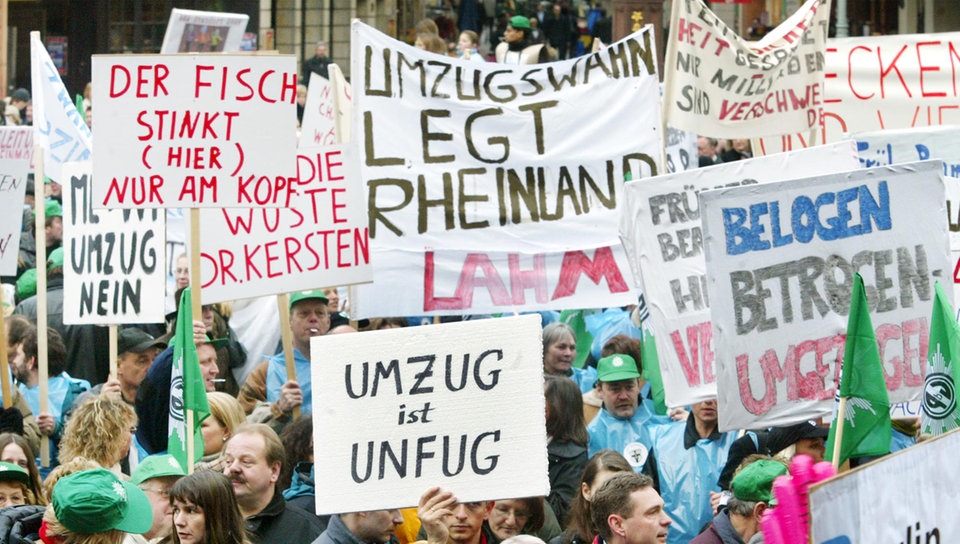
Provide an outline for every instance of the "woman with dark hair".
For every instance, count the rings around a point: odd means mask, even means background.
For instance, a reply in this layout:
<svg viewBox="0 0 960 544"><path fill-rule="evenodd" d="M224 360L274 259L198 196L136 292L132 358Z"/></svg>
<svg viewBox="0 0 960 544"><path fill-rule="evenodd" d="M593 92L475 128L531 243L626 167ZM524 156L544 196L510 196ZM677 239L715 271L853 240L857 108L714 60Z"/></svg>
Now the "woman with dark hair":
<svg viewBox="0 0 960 544"><path fill-rule="evenodd" d="M587 451L588 436L583 416L582 399L579 387L569 379L555 376L546 376L544 390L546 401L546 427L548 439L548 452L550 492L547 500L563 526L567 522L566 516L570 503L577 491L579 479L588 460Z"/></svg>
<svg viewBox="0 0 960 544"><path fill-rule="evenodd" d="M47 503L38 469L35 462L35 457L28 443L24 437L14 433L1 433L0 438L0 461L17 465L24 469L28 472L30 479L29 487L36 500L35 504L46 505Z"/></svg>
<svg viewBox="0 0 960 544"><path fill-rule="evenodd" d="M240 510L229 479L221 473L210 471L200 471L182 478L170 488L169 493L173 514L173 543L180 544L249 544Z"/></svg>
<svg viewBox="0 0 960 544"><path fill-rule="evenodd" d="M587 463L580 481L580 489L573 500L569 513L569 521L566 529L561 535L550 541L550 544L591 544L598 533L597 529L591 520L591 503L594 492L608 479L618 472L632 472L633 468L622 455L613 450L605 449L597 452Z"/></svg>

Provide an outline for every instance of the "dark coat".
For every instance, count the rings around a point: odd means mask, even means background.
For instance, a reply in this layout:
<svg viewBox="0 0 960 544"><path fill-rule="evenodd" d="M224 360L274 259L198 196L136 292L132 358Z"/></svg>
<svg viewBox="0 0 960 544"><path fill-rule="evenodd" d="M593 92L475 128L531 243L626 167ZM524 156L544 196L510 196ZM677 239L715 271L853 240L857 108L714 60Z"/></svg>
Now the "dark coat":
<svg viewBox="0 0 960 544"><path fill-rule="evenodd" d="M579 484L582 473L588 461L587 447L570 442L563 442L551 441L548 445L548 471L550 486L550 493L547 499L558 519L562 528L567 524L566 514L573 499L579 491Z"/></svg>
<svg viewBox="0 0 960 544"><path fill-rule="evenodd" d="M271 502L259 513L249 517L245 521L245 526L254 544L301 544L313 542L324 530L321 520L298 507L286 503L281 493L275 492Z"/></svg>

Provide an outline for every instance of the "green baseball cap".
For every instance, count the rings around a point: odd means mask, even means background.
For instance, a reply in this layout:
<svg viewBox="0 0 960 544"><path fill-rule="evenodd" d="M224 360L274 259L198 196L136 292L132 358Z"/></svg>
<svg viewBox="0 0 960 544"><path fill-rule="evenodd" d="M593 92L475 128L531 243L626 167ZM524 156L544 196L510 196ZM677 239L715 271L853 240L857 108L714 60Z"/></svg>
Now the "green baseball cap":
<svg viewBox="0 0 960 544"><path fill-rule="evenodd" d="M324 303L329 303L329 300L323 292L323 290L317 289L313 290L290 293L290 308L292 309L295 304L303 300L312 299L320 299L324 301Z"/></svg>
<svg viewBox="0 0 960 544"><path fill-rule="evenodd" d="M45 200L45 215L47 218L52 217L62 217L62 207L60 203L55 200Z"/></svg>
<svg viewBox="0 0 960 544"><path fill-rule="evenodd" d="M5 462L0 462L0 481L15 481L23 484L26 486L30 486L30 477L26 470L16 464Z"/></svg>
<svg viewBox="0 0 960 544"><path fill-rule="evenodd" d="M597 366L598 370L597 380L601 382L612 382L630 379L636 379L640 377L636 362L633 357L625 354L614 354L600 359Z"/></svg>
<svg viewBox="0 0 960 544"><path fill-rule="evenodd" d="M770 459L759 459L741 469L731 482L731 486L735 497L742 501L770 503L773 497L772 486L775 479L779 476L786 474L788 470L784 463Z"/></svg>
<svg viewBox="0 0 960 544"><path fill-rule="evenodd" d="M528 18L522 15L517 15L512 17L509 21L509 25L515 29L521 29L530 30L531 26Z"/></svg>
<svg viewBox="0 0 960 544"><path fill-rule="evenodd" d="M35 295L37 291L37 271L34 267L25 271L16 282L16 297L19 302Z"/></svg>
<svg viewBox="0 0 960 544"><path fill-rule="evenodd" d="M63 266L64 258L64 252L62 247L59 247L50 252L48 256L47 261L48 268L56 266Z"/></svg>
<svg viewBox="0 0 960 544"><path fill-rule="evenodd" d="M180 465L174 456L167 454L149 456L141 461L134 471L131 477L131 483L138 485L146 481L154 478L172 476L186 476L186 472Z"/></svg>
<svg viewBox="0 0 960 544"><path fill-rule="evenodd" d="M136 485L121 480L111 472L102 468L77 472L57 480L52 493L52 504L55 515L62 525L73 532L89 534L104 532L112 529L135 534L143 534L151 529L153 518L152 507L147 497Z"/></svg>

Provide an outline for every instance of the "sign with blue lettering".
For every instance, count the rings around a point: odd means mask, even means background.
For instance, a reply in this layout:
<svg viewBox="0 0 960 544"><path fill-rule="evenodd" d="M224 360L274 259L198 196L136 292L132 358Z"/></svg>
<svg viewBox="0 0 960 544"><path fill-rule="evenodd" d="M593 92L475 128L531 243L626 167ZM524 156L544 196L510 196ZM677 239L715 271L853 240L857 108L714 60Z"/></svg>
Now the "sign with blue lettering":
<svg viewBox="0 0 960 544"><path fill-rule="evenodd" d="M548 495L549 489L543 386L541 326L539 314L318 337L311 342L314 434L315 481L322 482L324 492L316 494L316 514L352 512L415 506L423 492L436 485L451 491L462 502Z"/></svg>
<svg viewBox="0 0 960 544"><path fill-rule="evenodd" d="M700 206L697 196L703 191L722 187L751 186L758 183L826 174L856 169L858 164L856 151L852 140L793 152L734 162L627 183L624 190L626 206L621 218L621 238L640 288L648 301L654 330L661 335L656 344L664 381L667 405L682 406L715 397L717 392L713 329L710 319L710 301L707 295L707 268L703 253Z"/></svg>
<svg viewBox="0 0 960 544"><path fill-rule="evenodd" d="M859 272L864 278L891 403L918 399L923 384L934 281L946 279L953 269L949 257L942 162L927 161L754 186L710 191L701 194L704 245L716 349L720 429L757 428L787 424L829 414L840 370L854 273Z"/></svg>
<svg viewBox="0 0 960 544"><path fill-rule="evenodd" d="M960 467L956 462L956 453L960 447L960 433L952 432L895 453L878 462L811 486L809 497L811 543L816 544L883 543L916 544L942 544L960 542L960 518L956 514L956 482L960 480Z"/></svg>

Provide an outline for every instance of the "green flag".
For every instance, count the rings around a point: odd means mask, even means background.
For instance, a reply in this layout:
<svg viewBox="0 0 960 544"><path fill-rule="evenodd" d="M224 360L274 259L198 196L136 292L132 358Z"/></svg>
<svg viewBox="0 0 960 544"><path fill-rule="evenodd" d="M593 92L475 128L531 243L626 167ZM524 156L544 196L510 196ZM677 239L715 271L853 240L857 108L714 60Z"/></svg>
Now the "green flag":
<svg viewBox="0 0 960 544"><path fill-rule="evenodd" d="M77 93L75 101L75 106L80 115L81 119L85 119L85 113L83 103L83 96Z"/></svg>
<svg viewBox="0 0 960 544"><path fill-rule="evenodd" d="M558 319L572 328L575 334L576 342L576 356L573 362L573 367L578 368L583 368L590 353L591 348L594 338L585 325L585 310L563 310Z"/></svg>
<svg viewBox="0 0 960 544"><path fill-rule="evenodd" d="M203 456L204 447L201 430L201 422L210 414L204 382L201 374L197 349L193 337L192 305L190 293L192 287L185 287L182 293L178 312L174 340L173 363L171 371L168 453L175 457L182 467L190 467ZM187 448L187 433L186 414L188 410L193 410L194 459L188 461Z"/></svg>
<svg viewBox="0 0 960 544"><path fill-rule="evenodd" d="M659 361L654 333L651 329L645 327L642 332L641 347L641 355L642 375L643 379L649 383L651 387L651 395L654 401L655 406L655 410L658 415L666 415L667 411L663 381Z"/></svg>
<svg viewBox="0 0 960 544"><path fill-rule="evenodd" d="M922 400L922 424L923 432L938 435L960 427L960 412L956 397L956 386L960 379L960 363L957 359L960 355L960 329L952 308L939 282L935 282L936 293L931 321L927 360L928 364Z"/></svg>
<svg viewBox="0 0 960 544"><path fill-rule="evenodd" d="M855 274L839 390L840 397L847 399L843 423L843 431L838 466L851 457L874 456L889 453L891 436L890 404L874 329L869 315L866 295L861 275ZM839 417L835 417L830 429L826 449L826 459L832 461L835 435Z"/></svg>

